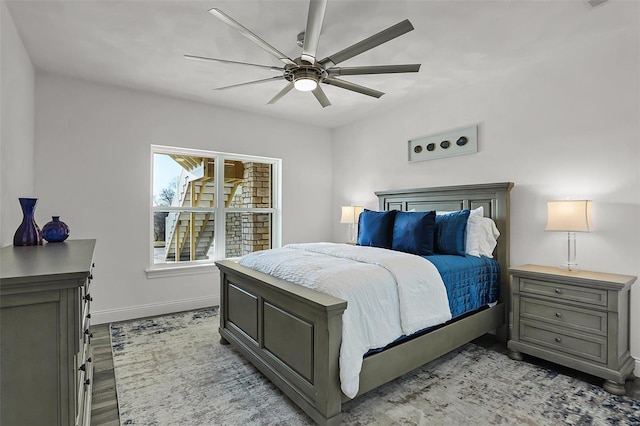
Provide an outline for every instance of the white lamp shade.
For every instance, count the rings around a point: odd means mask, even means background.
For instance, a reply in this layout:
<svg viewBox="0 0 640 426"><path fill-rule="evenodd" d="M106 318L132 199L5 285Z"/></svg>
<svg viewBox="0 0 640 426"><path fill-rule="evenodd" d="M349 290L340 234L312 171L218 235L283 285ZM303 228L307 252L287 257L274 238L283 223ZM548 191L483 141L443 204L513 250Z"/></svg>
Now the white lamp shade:
<svg viewBox="0 0 640 426"><path fill-rule="evenodd" d="M358 219L361 212L362 213L364 209L362 206L341 206L342 212L340 223L349 224L353 224L358 223Z"/></svg>
<svg viewBox="0 0 640 426"><path fill-rule="evenodd" d="M559 200L557 201L551 201L547 202L547 221L545 229L547 231L582 232L591 232L593 229L592 214L591 210L592 202L589 200Z"/></svg>

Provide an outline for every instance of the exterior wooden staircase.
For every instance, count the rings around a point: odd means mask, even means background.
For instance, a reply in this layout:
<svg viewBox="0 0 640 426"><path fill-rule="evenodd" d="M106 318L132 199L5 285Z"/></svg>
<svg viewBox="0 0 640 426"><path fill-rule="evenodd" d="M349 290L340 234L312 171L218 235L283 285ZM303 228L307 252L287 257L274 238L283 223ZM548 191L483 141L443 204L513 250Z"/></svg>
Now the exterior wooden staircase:
<svg viewBox="0 0 640 426"><path fill-rule="evenodd" d="M214 241L214 235L215 225L213 212L171 212L167 218L166 230L167 230L165 261L188 261L208 259L208 253ZM214 185L215 172L213 163L208 163L212 159L172 155L172 158L188 172L202 166L204 171L203 176L198 178L185 178L178 189L176 196L176 205L184 207L214 207L215 200ZM229 206L243 181L244 167L242 162L226 160L225 165L224 190L225 208ZM188 173L183 176L193 176Z"/></svg>

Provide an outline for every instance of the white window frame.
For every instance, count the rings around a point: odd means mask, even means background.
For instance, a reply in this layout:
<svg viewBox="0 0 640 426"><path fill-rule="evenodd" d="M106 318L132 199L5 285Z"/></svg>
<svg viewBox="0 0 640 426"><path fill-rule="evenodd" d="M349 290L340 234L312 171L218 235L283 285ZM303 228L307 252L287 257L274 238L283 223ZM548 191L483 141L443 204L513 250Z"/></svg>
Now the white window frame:
<svg viewBox="0 0 640 426"><path fill-rule="evenodd" d="M149 203L150 207L149 216L149 266L146 270L148 278L216 272L216 268L214 262L225 258L226 248L226 213L240 212L261 213L270 213L272 225L271 242L274 249L282 246L282 199L281 195L282 181L282 160L277 158L247 155L195 149L158 145L150 145L150 190ZM224 192L218 185L224 186L224 167L215 167L215 197L214 207L210 208L196 207L176 207L154 206L153 193L154 161L154 154L173 154L189 156L214 158L215 164L224 164L224 160L248 161L272 165L272 208L241 208L225 207L224 198ZM191 261L185 261L162 264L154 264L154 247L153 243L154 227L154 215L155 211L212 211L214 215L214 259Z"/></svg>

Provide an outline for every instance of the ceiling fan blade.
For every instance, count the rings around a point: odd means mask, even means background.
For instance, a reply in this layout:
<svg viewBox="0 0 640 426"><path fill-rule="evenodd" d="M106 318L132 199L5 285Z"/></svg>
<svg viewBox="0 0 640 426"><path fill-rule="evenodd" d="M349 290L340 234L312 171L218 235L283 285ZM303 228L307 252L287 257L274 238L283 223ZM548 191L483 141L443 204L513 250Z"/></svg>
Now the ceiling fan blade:
<svg viewBox="0 0 640 426"><path fill-rule="evenodd" d="M389 41L414 29L413 25L407 19L386 29L343 50L326 58L325 58L318 62L326 69L380 45Z"/></svg>
<svg viewBox="0 0 640 426"><path fill-rule="evenodd" d="M331 104L326 95L320 86L319 84L312 92L318 101L322 106L324 108L325 108L332 105Z"/></svg>
<svg viewBox="0 0 640 426"><path fill-rule="evenodd" d="M236 87L255 84L262 83L284 79L284 76L274 76L276 77L272 77L264 79L247 82L221 87L213 89L214 90L223 90Z"/></svg>
<svg viewBox="0 0 640 426"><path fill-rule="evenodd" d="M203 61L208 61L235 64L251 66L269 69L275 71L284 71L284 68L272 66L256 64L243 62L234 61L222 59L205 57L198 56L185 54L184 57L188 59Z"/></svg>
<svg viewBox="0 0 640 426"><path fill-rule="evenodd" d="M405 64L403 65L393 65L371 66L347 67L334 67L327 70L330 76L336 76L374 74L401 73L418 72L420 68L421 64Z"/></svg>
<svg viewBox="0 0 640 426"><path fill-rule="evenodd" d="M271 99L267 104L274 104L280 99L288 93L294 88L294 84L290 82L287 86L286 86Z"/></svg>
<svg viewBox="0 0 640 426"><path fill-rule="evenodd" d="M335 78L328 77L323 80L323 83L343 88L349 90L377 98L380 98L385 93L379 91L362 86L354 83L339 79Z"/></svg>
<svg viewBox="0 0 640 426"><path fill-rule="evenodd" d="M316 54L327 4L327 0L310 0L308 15L304 39L303 51L301 57L301 59L315 65L316 58Z"/></svg>
<svg viewBox="0 0 640 426"><path fill-rule="evenodd" d="M227 15L223 12L216 8L213 8L208 11L214 16L241 33L244 36L286 64L295 65L294 61L255 34Z"/></svg>

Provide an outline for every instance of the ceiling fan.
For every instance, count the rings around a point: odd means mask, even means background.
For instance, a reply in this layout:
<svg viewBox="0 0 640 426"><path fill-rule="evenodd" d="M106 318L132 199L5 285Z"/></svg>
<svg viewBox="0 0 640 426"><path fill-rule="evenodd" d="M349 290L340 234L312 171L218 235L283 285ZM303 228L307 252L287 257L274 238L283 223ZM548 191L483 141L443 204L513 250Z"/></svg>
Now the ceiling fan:
<svg viewBox="0 0 640 426"><path fill-rule="evenodd" d="M291 59L216 7L208 12L234 29L282 62L285 66L279 67L190 55L183 55L188 59L244 65L282 72L277 76L218 88L214 90L222 90L236 87L273 81L285 80L288 84L267 103L275 103L294 88L300 91L311 91L323 108L331 105L319 83L323 83L377 98L385 93L337 78L337 76L418 72L421 64L388 65L345 67L335 67L340 63L402 35L414 29L409 20L405 20L321 60L317 60L316 55L326 8L328 0L310 0L306 29L298 35L298 43L302 48L302 55L295 59Z"/></svg>

